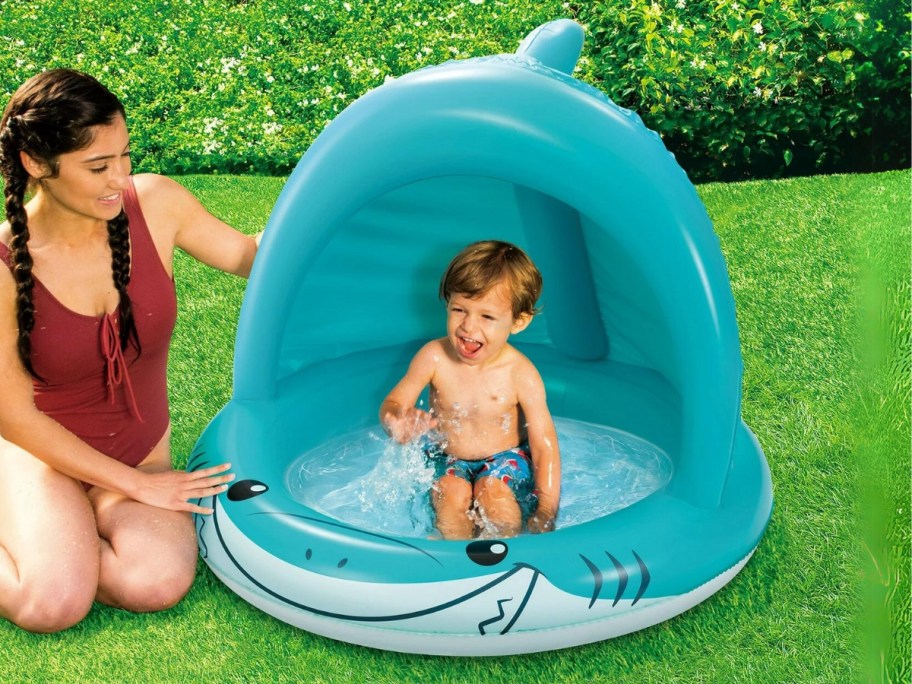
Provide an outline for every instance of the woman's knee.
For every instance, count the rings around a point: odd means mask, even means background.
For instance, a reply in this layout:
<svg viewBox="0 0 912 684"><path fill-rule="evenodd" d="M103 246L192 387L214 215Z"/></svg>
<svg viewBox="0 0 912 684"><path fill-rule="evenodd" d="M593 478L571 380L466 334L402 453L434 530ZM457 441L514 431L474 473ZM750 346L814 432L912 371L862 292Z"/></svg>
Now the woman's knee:
<svg viewBox="0 0 912 684"><path fill-rule="evenodd" d="M91 611L97 588L97 583L88 581L77 581L71 578L54 582L43 581L33 586L24 584L11 611L10 619L14 624L28 631L38 633L52 633L65 630L79 623Z"/></svg>
<svg viewBox="0 0 912 684"><path fill-rule="evenodd" d="M196 571L198 550L193 522L189 515L155 508L102 493L93 498L99 530L106 541L103 547L99 598L102 602L134 612L154 612L168 609L180 601L190 591Z"/></svg>
<svg viewBox="0 0 912 684"><path fill-rule="evenodd" d="M157 562L151 565L138 563L126 568L122 568L119 576L111 580L114 585L107 588L107 594L113 597L120 608L138 613L163 611L171 608L183 599L192 587L196 570L195 558L192 564L184 558L172 558L165 562Z"/></svg>

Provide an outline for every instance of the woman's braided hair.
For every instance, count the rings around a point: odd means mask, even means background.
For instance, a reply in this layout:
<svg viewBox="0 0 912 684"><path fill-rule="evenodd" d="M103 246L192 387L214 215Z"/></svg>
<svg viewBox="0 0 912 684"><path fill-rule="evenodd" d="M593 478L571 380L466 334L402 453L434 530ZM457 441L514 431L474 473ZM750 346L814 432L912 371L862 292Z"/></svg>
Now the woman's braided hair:
<svg viewBox="0 0 912 684"><path fill-rule="evenodd" d="M112 93L94 78L72 70L54 69L37 75L25 82L13 95L0 119L0 169L5 187L5 212L11 228L12 238L9 245L11 267L17 290L18 353L23 364L33 377L40 378L32 366L30 335L35 325L35 310L32 299L34 284L32 273L33 261L28 249L29 231L25 200L31 179L20 160L21 151L46 165L50 172L47 179L59 175L59 155L83 149L93 142L96 126L109 125L119 116L125 117L125 108ZM140 349L127 286L130 280L130 243L128 219L122 210L116 218L108 222L108 240L112 255L113 282L120 296L119 311L121 344L124 350L130 340Z"/></svg>

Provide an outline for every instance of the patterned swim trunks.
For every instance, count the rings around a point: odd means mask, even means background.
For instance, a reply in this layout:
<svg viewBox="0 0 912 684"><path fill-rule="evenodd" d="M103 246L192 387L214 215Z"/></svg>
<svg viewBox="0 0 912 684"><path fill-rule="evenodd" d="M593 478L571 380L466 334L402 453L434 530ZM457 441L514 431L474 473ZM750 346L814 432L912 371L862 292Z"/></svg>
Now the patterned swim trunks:
<svg viewBox="0 0 912 684"><path fill-rule="evenodd" d="M528 444L524 443L512 449L495 454L485 459L473 460L460 459L445 453L435 444L425 445L425 454L435 469L435 479L439 479L447 475L452 475L473 484L482 478L491 477L498 478L510 487L525 516L531 515L537 505L531 459L531 451Z"/></svg>

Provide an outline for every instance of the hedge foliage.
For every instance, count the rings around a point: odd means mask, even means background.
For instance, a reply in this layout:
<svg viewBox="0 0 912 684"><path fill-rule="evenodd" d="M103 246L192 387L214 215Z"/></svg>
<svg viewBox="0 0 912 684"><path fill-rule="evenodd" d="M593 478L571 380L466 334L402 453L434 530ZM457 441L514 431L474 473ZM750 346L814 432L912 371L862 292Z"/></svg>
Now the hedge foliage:
<svg viewBox="0 0 912 684"><path fill-rule="evenodd" d="M686 170L699 177L728 178L750 173L763 176L781 174L791 166L799 174L817 169L850 171L879 169L909 163L909 19L900 12L900 2L853 0L623 0L619 2L594 2L579 6L579 17L588 24L594 45L587 76L620 104L640 111L648 125L658 131Z"/></svg>
<svg viewBox="0 0 912 684"><path fill-rule="evenodd" d="M168 173L210 172L287 173L328 122L357 97L392 78L429 64L513 50L524 35L540 23L565 15L587 26L588 39L576 76L605 90L616 102L639 112L647 125L658 131L693 179L900 166L909 163L908 30L904 16L887 0L807 0L775 2L764 0L629 0L577 3L517 0L171 0L79 1L0 0L0 99L3 103L21 82L42 69L65 65L94 74L123 98L128 110L138 167Z"/></svg>

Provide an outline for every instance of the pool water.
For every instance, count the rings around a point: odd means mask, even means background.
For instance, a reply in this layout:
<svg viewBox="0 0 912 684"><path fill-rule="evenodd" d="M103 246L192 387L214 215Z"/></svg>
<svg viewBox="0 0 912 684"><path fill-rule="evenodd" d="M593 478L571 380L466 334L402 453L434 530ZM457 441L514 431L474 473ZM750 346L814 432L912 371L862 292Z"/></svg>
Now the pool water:
<svg viewBox="0 0 912 684"><path fill-rule="evenodd" d="M300 456L290 467L288 484L291 495L300 502L339 521L370 531L409 537L428 537L436 533L428 493L433 483L433 468L426 465L424 455L419 444L400 445L389 439L378 428L346 434L324 443ZM562 457L562 482L560 511L555 528L560 529L599 518L631 505L666 485L671 478L672 464L666 453L651 443L631 434L608 427L557 417L555 421Z"/></svg>

